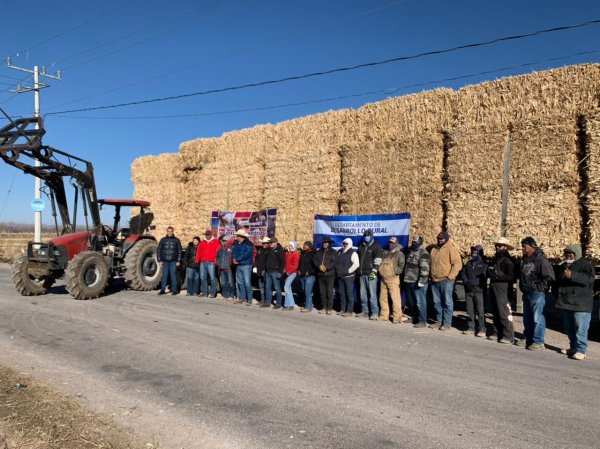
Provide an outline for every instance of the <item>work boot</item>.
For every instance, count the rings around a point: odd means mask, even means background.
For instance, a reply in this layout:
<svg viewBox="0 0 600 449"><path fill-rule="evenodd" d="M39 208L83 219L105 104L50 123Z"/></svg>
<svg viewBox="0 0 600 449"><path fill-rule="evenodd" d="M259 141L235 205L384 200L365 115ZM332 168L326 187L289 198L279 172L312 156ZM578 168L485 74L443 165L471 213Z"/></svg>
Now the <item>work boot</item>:
<svg viewBox="0 0 600 449"><path fill-rule="evenodd" d="M378 316L377 319L378 321L382 321L384 322L389 321L389 317L387 318L382 316Z"/></svg>
<svg viewBox="0 0 600 449"><path fill-rule="evenodd" d="M308 313L312 312L312 308L304 308L300 311L303 313Z"/></svg>
<svg viewBox="0 0 600 449"><path fill-rule="evenodd" d="M275 304L273 307L273 309L280 309L282 306L278 304Z"/></svg>
<svg viewBox="0 0 600 449"><path fill-rule="evenodd" d="M357 318L368 318L368 314L367 314L363 312L359 313L354 316Z"/></svg>
<svg viewBox="0 0 600 449"><path fill-rule="evenodd" d="M423 328L427 327L426 323L422 322L421 322L414 324L413 327L416 328Z"/></svg>
<svg viewBox="0 0 600 449"><path fill-rule="evenodd" d="M438 323L432 323L434 324L429 324L427 327L431 329L438 329L440 328L440 324Z"/></svg>
<svg viewBox="0 0 600 449"><path fill-rule="evenodd" d="M329 315L333 314L333 311L331 309L327 309L326 312L327 315Z"/></svg>
<svg viewBox="0 0 600 449"><path fill-rule="evenodd" d="M508 344L508 345L512 344L512 341L510 339L506 338L500 338L502 339L498 340L498 343L503 344Z"/></svg>
<svg viewBox="0 0 600 449"><path fill-rule="evenodd" d="M440 331L448 331L452 328L451 327L444 324L445 325L441 325L439 328Z"/></svg>
<svg viewBox="0 0 600 449"><path fill-rule="evenodd" d="M576 360L580 361L585 359L586 355L582 353L578 352L575 352L572 356L571 358L575 360Z"/></svg>
<svg viewBox="0 0 600 449"><path fill-rule="evenodd" d="M470 329L468 329L463 331L462 330L462 334L467 335L474 335L474 331Z"/></svg>
<svg viewBox="0 0 600 449"><path fill-rule="evenodd" d="M537 350L541 350L545 349L545 348L544 344L535 343L531 343L527 348L529 350L533 350L531 351Z"/></svg>

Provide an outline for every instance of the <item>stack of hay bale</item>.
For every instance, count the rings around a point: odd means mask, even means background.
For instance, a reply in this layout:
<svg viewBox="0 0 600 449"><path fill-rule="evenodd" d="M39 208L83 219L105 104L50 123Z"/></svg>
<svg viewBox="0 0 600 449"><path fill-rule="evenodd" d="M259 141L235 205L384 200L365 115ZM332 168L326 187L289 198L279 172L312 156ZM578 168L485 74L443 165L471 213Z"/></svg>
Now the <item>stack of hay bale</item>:
<svg viewBox="0 0 600 449"><path fill-rule="evenodd" d="M589 215L589 223L587 223L587 227L589 243L587 249L587 255L596 260L600 260L600 108L588 114L586 118L586 127L587 159L581 163L585 165L588 178L588 188L584 197Z"/></svg>
<svg viewBox="0 0 600 449"><path fill-rule="evenodd" d="M426 241L432 242L443 225L442 193L443 189L444 130L452 123L454 115L454 91L447 89L439 89L431 91L392 99L367 105L358 110L356 140L341 146L342 162L340 208L341 214L362 214L410 212L412 216L412 233L423 235Z"/></svg>

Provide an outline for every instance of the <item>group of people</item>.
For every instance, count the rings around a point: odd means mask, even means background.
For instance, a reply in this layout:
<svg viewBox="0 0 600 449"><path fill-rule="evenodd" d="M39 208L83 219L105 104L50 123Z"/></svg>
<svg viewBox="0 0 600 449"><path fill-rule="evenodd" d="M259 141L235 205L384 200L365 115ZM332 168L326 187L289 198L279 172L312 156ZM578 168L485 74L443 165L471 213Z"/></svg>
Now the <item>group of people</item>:
<svg viewBox="0 0 600 449"><path fill-rule="evenodd" d="M409 321L403 314L402 291L411 310L413 327L427 327L447 332L452 326L455 283L460 278L464 286L468 322L462 333L495 340L502 344L519 344L531 350L544 349L546 295L551 289L556 296L556 308L561 310L570 346L564 353L576 360L583 360L587 352L587 338L593 307L594 268L582 255L581 245L568 245L563 252L564 261L555 270L533 237L526 237L521 241L522 257L520 261L510 253L516 248L503 236L495 240L495 255L487 261L481 245L473 245L465 262L448 232L439 232L435 244L426 247L421 236L414 236L408 248L403 248L397 237L390 237L385 249L375 240L371 228L365 231L357 249L350 238L343 240L341 249L332 248L333 240L325 237L318 249L308 240L299 248L297 242L291 240L285 249L276 238L264 237L258 247L254 247L245 229L238 230L232 240L224 235L216 239L210 229L206 231L203 239L195 236L184 251L171 226L158 244L158 260L162 267L162 282L159 294L165 294L169 275L171 280L171 294L177 294L176 270L181 263L186 264L187 294L216 298L219 283L222 297L249 306L253 304L252 272L257 277L260 294L260 307L291 311L296 307L293 286L299 280L301 312L310 313L313 309L313 290L316 282L321 305L320 314L356 317L399 324ZM516 340L514 335L511 297L516 281L523 294L524 340ZM491 299L493 322L489 333L486 328L484 304L486 295ZM433 317L428 317L427 302L428 290L431 295L435 312ZM339 312L334 312L334 291L336 284L340 307ZM360 312L355 314L355 288L360 299Z"/></svg>

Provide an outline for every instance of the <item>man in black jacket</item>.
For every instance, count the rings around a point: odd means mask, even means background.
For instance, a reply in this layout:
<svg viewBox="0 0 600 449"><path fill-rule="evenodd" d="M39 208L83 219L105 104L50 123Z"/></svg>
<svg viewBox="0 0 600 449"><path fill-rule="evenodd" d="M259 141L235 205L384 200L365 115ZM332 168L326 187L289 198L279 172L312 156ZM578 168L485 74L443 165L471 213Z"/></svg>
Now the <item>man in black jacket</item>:
<svg viewBox="0 0 600 449"><path fill-rule="evenodd" d="M158 245L157 252L157 259L162 268L162 279L161 288L158 294L160 295L164 295L168 279L170 277L172 295L177 295L178 291L176 271L182 256L182 246L180 241L174 234L174 228L170 226L167 229L167 235L161 239Z"/></svg>
<svg viewBox="0 0 600 449"><path fill-rule="evenodd" d="M495 248L496 252L492 262L488 269L488 277L490 280L491 299L493 319L493 331L487 338L491 340L496 338L499 343L506 344L511 344L514 339L513 318L509 299L509 295L512 291L515 278L515 263L509 252L515 248L505 237L500 237L495 243Z"/></svg>
<svg viewBox="0 0 600 449"><path fill-rule="evenodd" d="M254 266L253 270L258 279L259 288L262 302L261 307L265 308L267 307L271 308L271 300L267 301L265 292L266 274L266 259L271 249L271 239L265 236L261 242L263 247L258 247L256 251L256 256L254 262Z"/></svg>
<svg viewBox="0 0 600 449"><path fill-rule="evenodd" d="M186 276L187 292L186 296L190 296L198 294L200 280L199 265L195 261L197 251L200 241L200 237L195 236L186 249L184 259L186 270Z"/></svg>
<svg viewBox="0 0 600 449"><path fill-rule="evenodd" d="M590 262L583 258L580 244L566 246L564 253L564 261L558 272L556 286L558 290L556 308L562 310L564 326L570 342L570 348L562 352L575 360L582 360L586 357L588 333L593 307L593 288L595 277L595 271Z"/></svg>
<svg viewBox="0 0 600 449"><path fill-rule="evenodd" d="M551 284L555 278L553 268L536 242L532 237L527 237L521 241L523 256L521 264L520 281L520 288L523 293L523 319L525 339L525 344L528 350L535 350L544 349L545 323L544 311L545 303L545 295Z"/></svg>
<svg viewBox="0 0 600 449"><path fill-rule="evenodd" d="M333 290L335 279L335 269L337 262L338 253L330 246L333 242L332 238L326 237L322 243L322 247L318 249L314 256L313 263L316 269L322 308L318 313L332 315L333 307Z"/></svg>
<svg viewBox="0 0 600 449"><path fill-rule="evenodd" d="M484 294L486 286L486 277L487 265L483 258L484 254L482 245L476 245L471 247L471 257L467 263L463 266L462 273L462 279L465 291L465 297L468 320L468 329L462 333L482 337L486 334L484 303ZM477 319L477 329L475 329L475 322Z"/></svg>
<svg viewBox="0 0 600 449"><path fill-rule="evenodd" d="M363 234L363 239L361 244L358 249L358 253L360 266L358 270L360 286L361 312L355 316L365 318L369 316L369 304L371 308L371 319L378 320L379 310L377 288L377 275L379 267L382 261L383 251L379 243L375 241L372 229L367 229Z"/></svg>
<svg viewBox="0 0 600 449"><path fill-rule="evenodd" d="M304 295L304 307L300 310L304 313L308 313L312 311L313 305L313 286L314 288L316 270L313 261L315 253L312 241L304 242L300 258L298 270Z"/></svg>
<svg viewBox="0 0 600 449"><path fill-rule="evenodd" d="M272 299L273 286L275 288L276 296L276 303L274 306L275 310L281 308L282 304L282 297L281 280L285 266L285 253L283 248L278 242L277 238L273 238L271 244L270 250L267 254L265 262L265 269L266 273L265 284L265 297L266 303L270 306Z"/></svg>

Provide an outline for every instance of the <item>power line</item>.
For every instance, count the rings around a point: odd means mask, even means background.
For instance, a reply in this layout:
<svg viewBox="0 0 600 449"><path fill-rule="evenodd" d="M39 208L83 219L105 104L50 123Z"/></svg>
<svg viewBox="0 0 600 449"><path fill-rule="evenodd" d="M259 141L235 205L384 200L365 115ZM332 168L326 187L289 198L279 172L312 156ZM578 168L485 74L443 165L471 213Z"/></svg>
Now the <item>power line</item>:
<svg viewBox="0 0 600 449"><path fill-rule="evenodd" d="M88 20L57 34L43 40L27 48L17 52L11 56L16 57L21 53L24 53L43 45L76 30L96 21L119 10L129 6L138 0L131 0L120 5L113 9L100 15Z"/></svg>
<svg viewBox="0 0 600 449"><path fill-rule="evenodd" d="M138 85L197 67L212 62L224 59L232 55L235 55L258 49L272 43L281 43L304 37L305 33L286 39L279 36L267 40L258 45L255 45L214 58L202 60L199 62L172 70L124 85L103 91L51 106L46 109L51 110L63 106L110 93ZM345 23L353 19L386 9L406 2L409 0L397 0L395 1L375 8L371 8L331 22L325 25L330 27ZM121 51L131 47L127 47L116 51ZM98 57L100 58L111 54L111 53ZM86 63L96 59L92 59L85 62Z"/></svg>
<svg viewBox="0 0 600 449"><path fill-rule="evenodd" d="M519 69L536 65L570 58L580 56L600 53L600 49L595 50L580 52L533 62L523 63L518 65L451 77L432 81L423 82L396 87L327 98L316 99L307 101L250 108L196 113L143 116L97 117L99 116L71 116L60 114L56 114L57 117L73 119L112 120L129 120L179 118L192 117L200 117L269 110L329 102L378 94L384 94L389 96L401 90L436 85L446 82L454 81L493 74L505 71Z"/></svg>
<svg viewBox="0 0 600 449"><path fill-rule="evenodd" d="M303 74L270 80L196 92L116 104L47 113L46 116L68 113L117 108L179 99L225 92L281 83L297 80L305 79L371 67L430 56L454 52L460 50L473 48L532 37L555 32L579 28L600 23L600 18L576 24L563 26L540 30L528 33L501 37L486 41L466 44L439 50L428 51L406 56L402 56L376 61Z"/></svg>

